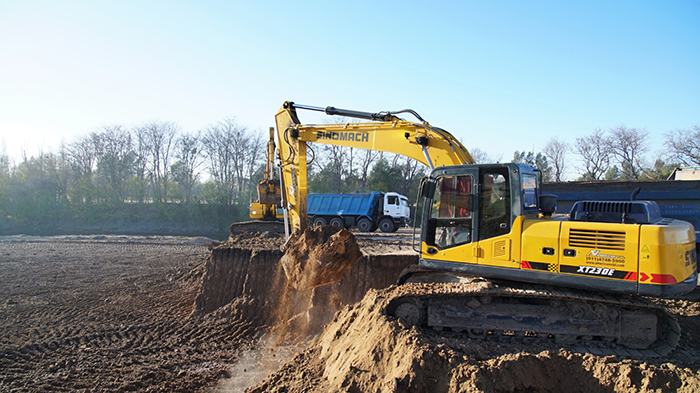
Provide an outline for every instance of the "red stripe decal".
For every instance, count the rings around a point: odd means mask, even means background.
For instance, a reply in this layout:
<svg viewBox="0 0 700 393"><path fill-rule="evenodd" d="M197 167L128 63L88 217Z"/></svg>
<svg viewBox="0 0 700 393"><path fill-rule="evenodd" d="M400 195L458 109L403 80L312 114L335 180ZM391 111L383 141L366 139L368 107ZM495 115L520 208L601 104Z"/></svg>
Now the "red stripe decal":
<svg viewBox="0 0 700 393"><path fill-rule="evenodd" d="M676 278L672 275L666 274L653 274L652 272L651 277L651 282L654 283L659 283L668 284L675 283L677 282Z"/></svg>

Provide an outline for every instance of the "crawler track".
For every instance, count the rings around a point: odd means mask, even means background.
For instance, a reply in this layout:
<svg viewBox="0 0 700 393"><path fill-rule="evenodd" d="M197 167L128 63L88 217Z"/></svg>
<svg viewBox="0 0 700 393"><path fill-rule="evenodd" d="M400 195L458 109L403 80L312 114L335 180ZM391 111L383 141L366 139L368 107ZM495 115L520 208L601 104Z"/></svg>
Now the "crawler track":
<svg viewBox="0 0 700 393"><path fill-rule="evenodd" d="M579 290L518 283L479 280L475 281L465 280L460 283L425 285L425 291L406 294L393 299L388 303L385 312L409 325L427 326L435 329L462 332L471 339L490 340L527 343L537 340L553 341L573 351L598 355L618 355L628 357L664 357L677 346L680 338L680 328L676 319L663 308L642 298L627 296L591 293Z"/></svg>

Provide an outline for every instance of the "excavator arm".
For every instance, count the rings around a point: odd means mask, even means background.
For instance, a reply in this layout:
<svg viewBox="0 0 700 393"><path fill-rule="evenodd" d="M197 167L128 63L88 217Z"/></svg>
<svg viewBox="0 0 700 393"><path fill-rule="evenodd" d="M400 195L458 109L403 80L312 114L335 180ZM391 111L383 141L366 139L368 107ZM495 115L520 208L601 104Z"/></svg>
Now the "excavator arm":
<svg viewBox="0 0 700 393"><path fill-rule="evenodd" d="M302 231L308 226L307 207L307 142L318 143L379 151L393 153L412 158L431 168L448 165L469 164L474 162L467 149L453 136L445 130L431 126L412 110L372 113L341 109L330 107L322 108L295 104L289 101L284 103L276 115L276 123L283 196L283 204L289 215L292 231L297 230ZM369 120L371 122L334 124L300 124L296 109L318 111L333 115ZM401 119L395 115L408 112L417 118L419 122L412 122Z"/></svg>

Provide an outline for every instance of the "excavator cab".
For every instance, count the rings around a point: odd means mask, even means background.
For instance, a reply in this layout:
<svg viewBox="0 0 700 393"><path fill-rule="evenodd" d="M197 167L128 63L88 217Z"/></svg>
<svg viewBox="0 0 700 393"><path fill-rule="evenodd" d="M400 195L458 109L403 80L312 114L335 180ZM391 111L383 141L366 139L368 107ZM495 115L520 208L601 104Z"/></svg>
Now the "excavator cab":
<svg viewBox="0 0 700 393"><path fill-rule="evenodd" d="M647 201L614 202L606 201L583 201L576 204L569 217L552 217L556 203L554 195L539 195L538 170L522 164L461 165L436 168L422 188L425 199L422 220L420 267L432 270L456 272L492 278L661 297L673 297L693 290L697 282L694 233L691 225L681 221L662 218L655 203Z"/></svg>
<svg viewBox="0 0 700 393"><path fill-rule="evenodd" d="M434 187L425 187L427 200L423 214L424 220L427 224L421 240L426 244L425 253L433 255L453 247L506 235L511 232L512 226L518 216L527 215L535 215L539 214L538 199L537 174L533 168L518 164L494 164L490 165L467 165L437 168L428 181L434 183Z"/></svg>

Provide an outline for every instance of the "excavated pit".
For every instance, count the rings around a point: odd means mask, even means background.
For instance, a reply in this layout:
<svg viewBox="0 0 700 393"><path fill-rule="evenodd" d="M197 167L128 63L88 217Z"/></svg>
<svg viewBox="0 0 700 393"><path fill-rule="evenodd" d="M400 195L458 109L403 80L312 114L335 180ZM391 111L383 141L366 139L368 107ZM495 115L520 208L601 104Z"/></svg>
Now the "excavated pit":
<svg viewBox="0 0 700 393"><path fill-rule="evenodd" d="M521 344L470 340L460 333L406 327L382 312L389 300L404 293L420 293L422 284L391 285L405 269L417 263L417 257L406 240L377 236L357 239L363 255L336 283L307 290L299 290L290 284L281 266L283 240L277 234L239 234L213 249L204 267L202 286L195 303L195 313L227 313L252 321L272 334L272 345L278 345L285 339L298 342L315 337L310 344L275 372L246 392L510 392L535 391L607 392L700 391L700 343L695 337L700 327L700 305L693 300L660 300L679 320L683 333L678 348L667 356L655 359L629 359L613 356L604 357L570 352L553 343ZM276 349L260 348L261 353L273 353Z"/></svg>
<svg viewBox="0 0 700 393"><path fill-rule="evenodd" d="M259 325L280 327L286 334L293 333L297 336L317 334L342 306L360 301L369 289L386 287L395 282L405 268L417 264L417 254L399 250L391 239L385 247L377 244L383 241L363 240L374 242L372 246L362 247L372 253L363 252L348 231L325 227L309 230L299 238L286 255L279 250L285 241L281 235L274 233L244 233L230 237L227 242L215 246L205 263L201 289L196 297L194 314L206 314L224 308ZM334 282L323 286L316 286L319 281ZM286 273L283 267L284 261L289 269ZM378 254L391 250L395 253ZM320 270L319 266L327 268L325 272Z"/></svg>

